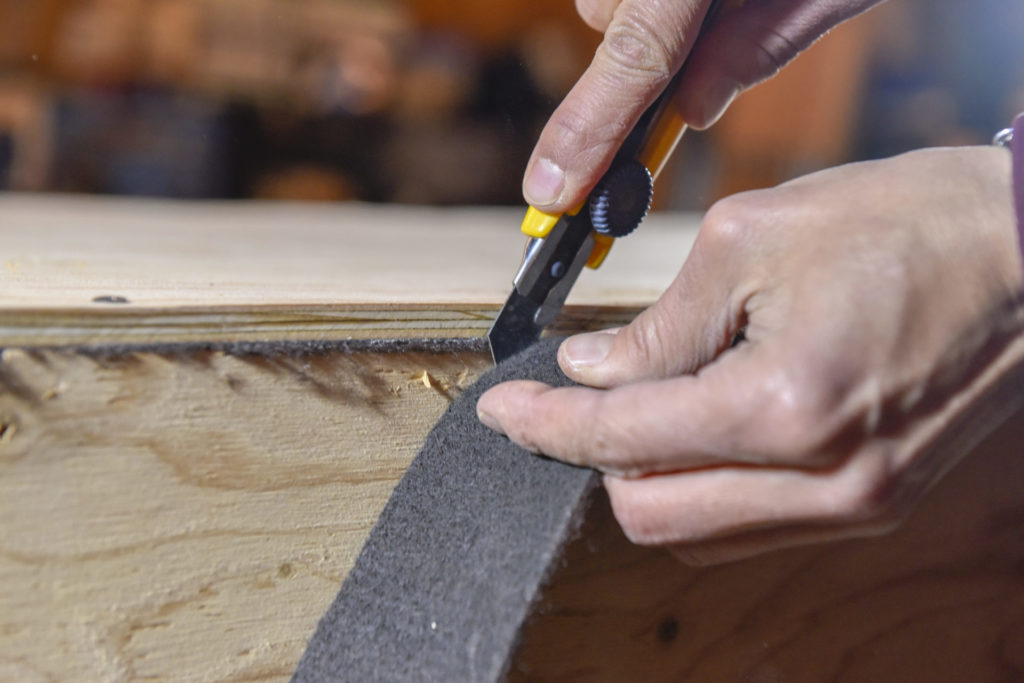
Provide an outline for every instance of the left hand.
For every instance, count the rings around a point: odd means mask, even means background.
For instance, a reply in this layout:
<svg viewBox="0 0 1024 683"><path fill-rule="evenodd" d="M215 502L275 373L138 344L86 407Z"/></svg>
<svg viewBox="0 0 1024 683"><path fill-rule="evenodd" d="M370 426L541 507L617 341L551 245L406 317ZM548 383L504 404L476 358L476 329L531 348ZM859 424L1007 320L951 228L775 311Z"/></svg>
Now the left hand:
<svg viewBox="0 0 1024 683"><path fill-rule="evenodd" d="M482 420L530 449L602 471L615 514L627 535L637 543L669 545L694 562L716 562L801 543L875 533L890 528L1009 406L991 398L992 390L1024 364L1024 319L1021 302L1022 278L1010 188L1010 160L1005 150L979 147L920 151L885 160L853 164L813 174L774 188L733 196L713 206L677 279L655 305L622 330L572 337L561 346L559 362L569 378L590 387L552 388L533 382L509 382L484 393L477 406ZM732 348L729 342L743 329L747 340Z"/></svg>

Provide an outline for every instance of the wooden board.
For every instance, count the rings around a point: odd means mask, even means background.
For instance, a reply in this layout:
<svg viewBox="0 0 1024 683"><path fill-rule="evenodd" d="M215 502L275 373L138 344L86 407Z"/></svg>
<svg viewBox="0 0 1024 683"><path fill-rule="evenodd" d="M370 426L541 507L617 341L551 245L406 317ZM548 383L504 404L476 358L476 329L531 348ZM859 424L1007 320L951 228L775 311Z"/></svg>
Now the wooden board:
<svg viewBox="0 0 1024 683"><path fill-rule="evenodd" d="M519 209L442 210L361 206L199 203L8 195L0 197L0 652L0 680L286 680L397 480L450 400L491 363L481 337L509 290L523 245ZM604 269L583 275L564 324L569 328L620 323L656 297L672 278L693 238L695 218L666 216L653 219L644 232L620 244Z"/></svg>
<svg viewBox="0 0 1024 683"><path fill-rule="evenodd" d="M449 401L490 364L480 337L506 293L521 245L517 210L437 210L356 206L244 205L0 196L0 552L0 681L92 680L285 681L400 475ZM1024 457L1024 415L1017 414L951 473L903 528L886 537L786 551L722 567L689 570L661 551L631 547L600 500L529 622L512 680L788 681L998 681L1024 678ZM605 269L583 275L564 326L575 329L625 320L668 284L694 238L695 217L664 215L618 245ZM95 302L96 296L122 297L126 303Z"/></svg>
<svg viewBox="0 0 1024 683"><path fill-rule="evenodd" d="M0 681L68 680L286 680L394 486L452 396L490 364L485 351L378 352L253 350L245 354L203 350L101 353L19 348L2 351L0 376Z"/></svg>
<svg viewBox="0 0 1024 683"><path fill-rule="evenodd" d="M664 550L633 547L617 528L606 500L599 498L581 537L571 546L526 631L511 681L587 681L592 683L626 681L708 683L875 683L992 683L1024 680L1024 456L1024 413L1019 413L978 446L971 455L941 481L906 523L890 535L788 550L721 566L694 569L680 564Z"/></svg>
<svg viewBox="0 0 1024 683"><path fill-rule="evenodd" d="M477 337L483 334L509 291L523 250L520 209L441 209L251 203L195 203L83 198L38 198L0 195L0 344L10 345L240 341L259 340ZM619 243L601 270L584 272L570 297L567 326L618 324L655 299L671 281L692 243L697 227L694 215L653 215L640 231Z"/></svg>

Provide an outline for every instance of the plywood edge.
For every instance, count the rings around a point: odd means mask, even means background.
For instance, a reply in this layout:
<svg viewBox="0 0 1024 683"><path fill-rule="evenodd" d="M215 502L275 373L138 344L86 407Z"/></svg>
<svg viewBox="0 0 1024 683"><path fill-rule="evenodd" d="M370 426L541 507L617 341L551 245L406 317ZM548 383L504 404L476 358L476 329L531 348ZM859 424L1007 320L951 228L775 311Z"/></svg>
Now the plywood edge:
<svg viewBox="0 0 1024 683"><path fill-rule="evenodd" d="M104 309L0 310L0 347L49 347L178 344L203 344L380 340L479 339L486 334L499 310L499 306L414 305L267 306L263 307L243 306L176 308L110 307ZM629 322L642 308L633 306L569 306L551 332L559 335L623 325Z"/></svg>

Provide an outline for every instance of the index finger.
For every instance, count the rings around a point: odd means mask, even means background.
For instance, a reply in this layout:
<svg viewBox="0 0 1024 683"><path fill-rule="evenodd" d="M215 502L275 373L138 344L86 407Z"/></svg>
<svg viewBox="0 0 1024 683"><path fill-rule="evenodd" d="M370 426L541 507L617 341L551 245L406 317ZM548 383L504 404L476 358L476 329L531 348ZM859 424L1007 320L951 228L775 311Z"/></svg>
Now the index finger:
<svg viewBox="0 0 1024 683"><path fill-rule="evenodd" d="M528 448L569 463L591 467L622 476L636 476L720 464L773 464L785 455L778 446L785 442L786 428L773 404L779 400L773 372L757 348L736 348L698 374L624 385L606 391L582 387L554 388L535 382L511 382L492 388L477 402L481 420Z"/></svg>
<svg viewBox="0 0 1024 683"><path fill-rule="evenodd" d="M527 168L523 189L526 200L538 209L549 212L565 211L579 204L609 166L616 152L645 109L654 101L680 66L692 45L711 0L624 0L617 8L591 64L554 113L542 132Z"/></svg>

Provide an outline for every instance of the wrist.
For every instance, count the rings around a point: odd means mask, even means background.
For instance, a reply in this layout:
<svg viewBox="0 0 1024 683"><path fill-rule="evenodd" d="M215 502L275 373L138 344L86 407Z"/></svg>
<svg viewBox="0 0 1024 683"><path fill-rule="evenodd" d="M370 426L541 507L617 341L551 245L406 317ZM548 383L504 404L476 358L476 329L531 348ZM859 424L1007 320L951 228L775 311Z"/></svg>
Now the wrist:
<svg viewBox="0 0 1024 683"><path fill-rule="evenodd" d="M1012 168L1011 183L1016 222L1018 245L1021 254L1022 264L1024 264L1024 112L1016 116L1011 127L1000 131L994 138L993 142L1010 150L1012 157Z"/></svg>

